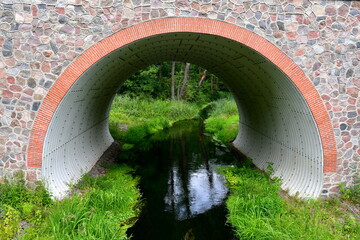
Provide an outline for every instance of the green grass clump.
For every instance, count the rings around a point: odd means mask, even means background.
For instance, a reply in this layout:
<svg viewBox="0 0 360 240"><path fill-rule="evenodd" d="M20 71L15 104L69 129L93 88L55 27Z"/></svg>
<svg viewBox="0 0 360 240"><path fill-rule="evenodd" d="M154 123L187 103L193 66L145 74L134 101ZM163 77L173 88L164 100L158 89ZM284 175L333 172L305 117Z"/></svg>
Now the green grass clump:
<svg viewBox="0 0 360 240"><path fill-rule="evenodd" d="M360 223L352 217L341 211L340 206L336 201L304 200L285 200L279 196L280 188L278 181L272 184L267 174L265 174L248 166L240 167L236 167L224 169L223 172L228 182L230 190L230 195L226 203L229 212L228 221L234 228L237 235L240 239L272 239L276 240L287 239L322 239L326 240L331 239L358 239L360 232Z"/></svg>
<svg viewBox="0 0 360 240"><path fill-rule="evenodd" d="M52 202L50 196L41 182L36 182L32 188L26 188L23 172L17 172L12 181L5 179L4 183L0 185L0 240L11 239L15 238L20 233L21 229L20 222L26 220L30 225L37 226L41 222L42 222L46 214L46 210L51 206Z"/></svg>
<svg viewBox="0 0 360 240"><path fill-rule="evenodd" d="M139 142L147 136L159 131L172 125L174 122L186 119L191 119L196 117L201 107L194 103L180 101L162 100L156 100L133 98L126 96L117 95L115 98L110 112L109 123L110 132L115 139L127 144L134 144ZM125 126L126 129L121 130L121 126Z"/></svg>
<svg viewBox="0 0 360 240"><path fill-rule="evenodd" d="M231 98L227 97L214 102L209 112L209 117L205 121L205 131L209 132L209 133L213 134L214 139L221 142L226 144L235 139L238 132L239 121L239 117L235 101Z"/></svg>
<svg viewBox="0 0 360 240"><path fill-rule="evenodd" d="M353 185L347 188L345 186L346 184L344 183L340 184L340 190L342 194L341 196L343 200L348 201L354 204L360 204L360 173L356 173L354 177L353 184Z"/></svg>
<svg viewBox="0 0 360 240"><path fill-rule="evenodd" d="M132 169L124 165L114 167L106 176L95 178L85 175L79 185L77 186L82 192L64 200L55 202L53 206L48 212L48 216L41 227L27 231L25 235L23 235L23 239L122 239L128 239L125 231L135 223L140 212L140 193L137 187L138 183L138 179L131 176Z"/></svg>
<svg viewBox="0 0 360 240"><path fill-rule="evenodd" d="M132 169L125 165L116 165L108 172L106 176L95 178L85 175L77 186L80 192L74 195L70 198L66 198L60 201L52 201L42 184L38 183L35 189L30 189L25 187L23 178L12 182L5 181L0 187L0 240L14 239L14 238L27 240L40 239L127 239L126 230L135 223L140 212L140 192L137 186L139 179L131 176ZM21 221L26 221L29 227L23 230L20 224Z"/></svg>

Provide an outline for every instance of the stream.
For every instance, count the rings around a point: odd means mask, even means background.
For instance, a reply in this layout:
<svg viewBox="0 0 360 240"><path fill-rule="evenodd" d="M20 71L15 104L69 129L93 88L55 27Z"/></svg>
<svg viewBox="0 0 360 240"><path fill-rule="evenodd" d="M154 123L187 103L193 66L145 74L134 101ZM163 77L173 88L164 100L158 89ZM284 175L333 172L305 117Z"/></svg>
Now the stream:
<svg viewBox="0 0 360 240"><path fill-rule="evenodd" d="M170 128L155 134L145 141L137 145L135 149L120 154L120 161L125 162L135 167L136 173L141 179L140 184L144 205L138 221L127 233L135 240L146 240L150 239L167 240L229 240L234 238L233 231L226 223L226 216L227 212L224 203L228 193L224 177L217 172L218 168L233 165L236 157L226 148L215 144L208 135L204 134L201 121L185 120L176 123Z"/></svg>

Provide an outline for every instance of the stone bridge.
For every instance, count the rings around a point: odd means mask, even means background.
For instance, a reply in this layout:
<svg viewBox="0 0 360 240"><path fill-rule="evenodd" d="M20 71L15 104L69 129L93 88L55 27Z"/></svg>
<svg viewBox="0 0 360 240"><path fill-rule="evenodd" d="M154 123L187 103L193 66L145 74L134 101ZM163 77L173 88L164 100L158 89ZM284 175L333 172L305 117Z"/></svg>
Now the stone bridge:
<svg viewBox="0 0 360 240"><path fill-rule="evenodd" d="M238 136L234 142L235 147L254 160L257 167L266 168L268 162L274 162L274 175L283 178L283 188L302 197L313 197L333 195L337 192L339 183L346 182L349 186L360 167L360 150L359 146L360 126L360 1L288 0L123 0L0 0L0 178L11 177L17 170L22 170L28 183L43 179L55 197L61 197L68 188L67 183L73 182L90 169L113 142L108 130L108 114L114 94L128 76L149 65L166 61L178 61L194 63L207 69L222 79L228 86L237 102L240 118L240 126Z"/></svg>

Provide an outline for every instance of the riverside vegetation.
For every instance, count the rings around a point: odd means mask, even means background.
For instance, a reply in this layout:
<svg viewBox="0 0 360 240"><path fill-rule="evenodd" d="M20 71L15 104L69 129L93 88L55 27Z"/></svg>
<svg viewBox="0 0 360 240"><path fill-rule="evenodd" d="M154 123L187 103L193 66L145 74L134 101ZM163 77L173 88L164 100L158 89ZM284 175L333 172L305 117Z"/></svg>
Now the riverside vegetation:
<svg viewBox="0 0 360 240"><path fill-rule="evenodd" d="M84 175L82 179L76 187L80 192L73 195L60 201L53 201L48 193L40 182L33 189L25 187L23 177L20 175L16 181L12 182L6 181L0 187L0 209L2 210L0 221L0 240L15 239L22 239L26 240L39 239L101 239L105 240L110 239L127 239L126 230L134 224L140 211L140 193L137 187L138 179L131 176L132 169L125 165L111 166L106 176L94 178L88 175Z"/></svg>
<svg viewBox="0 0 360 240"><path fill-rule="evenodd" d="M241 239L336 239L357 239L360 232L360 223L345 211L339 199L332 199L327 201L319 200L302 200L295 198L284 198L279 195L280 191L280 179L270 179L271 164L267 173L256 169L249 159L244 163L234 167L221 170L227 179L230 190L230 194L226 203L229 212L227 221L233 226L237 236ZM204 123L205 130L213 135L214 140L227 146L236 136L238 125L238 117L236 103L226 94L225 97L205 106L209 110ZM151 122L157 118L155 112L160 114L163 110L165 115L168 110L161 104L165 102L171 110L171 104L180 104L156 100L154 105L149 108L153 115L146 113L141 113L141 108L134 108L133 113L127 113L126 119L131 118L133 114L141 118L146 115L144 122ZM139 105L148 105L147 100L132 99L128 97L118 97L117 107L113 112L125 112L131 101L139 102ZM359 201L358 194L358 184L351 189L342 188L344 193L342 197L354 202ZM201 109L191 103L181 106L192 106L186 111L191 118L201 116L195 111L188 111L192 109ZM149 126L140 120L137 126ZM152 129L161 129L160 125ZM172 118L172 122L180 118ZM172 124L169 120L167 125ZM157 112L151 109L158 109ZM144 130L148 127L140 128Z"/></svg>
<svg viewBox="0 0 360 240"><path fill-rule="evenodd" d="M129 239L125 231L134 224L141 210L141 195L138 185L138 179L133 176L131 168L121 163L121 165L110 166L106 176L93 178L86 174L76 187L77 193L60 201L53 201L41 181L30 188L25 187L24 176L19 172L17 180L5 181L0 186L0 240L15 239ZM197 66L186 64L164 63L160 65L152 65L131 77L119 92L123 96L116 96L110 113L109 124L112 135L122 143L123 151L129 150L143 139L152 134L172 125L176 121L200 117L202 108L209 109L204 121L205 130L213 135L214 140L227 146L236 136L238 125L238 117L236 105L226 92L225 88L218 79ZM360 234L360 223L354 218L345 212L339 198L326 201L318 200L301 200L294 198L280 196L280 179L270 180L271 171L266 173L254 168L250 160L237 166L220 170L226 177L230 191L226 204L228 211L228 221L240 239L357 239ZM360 188L358 184L350 189L340 186L343 193L342 199L359 205ZM185 83L184 74L188 75ZM206 81L205 77L211 80Z"/></svg>
<svg viewBox="0 0 360 240"><path fill-rule="evenodd" d="M281 192L279 179L271 180L269 173L266 173L256 170L249 159L241 166L221 170L226 177L230 190L230 194L226 203L229 212L228 221L233 227L240 239L274 239L278 240L287 239L317 239L321 240L336 239L359 239L360 229L360 222L344 210L340 200L336 198L325 201L321 200L301 200L294 197L283 198L278 194Z"/></svg>

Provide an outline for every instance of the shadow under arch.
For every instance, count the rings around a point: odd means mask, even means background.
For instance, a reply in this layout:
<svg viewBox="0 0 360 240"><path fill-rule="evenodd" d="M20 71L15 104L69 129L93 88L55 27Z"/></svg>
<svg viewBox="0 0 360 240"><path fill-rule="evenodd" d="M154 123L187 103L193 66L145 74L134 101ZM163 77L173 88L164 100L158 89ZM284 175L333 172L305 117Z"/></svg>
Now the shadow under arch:
<svg viewBox="0 0 360 240"><path fill-rule="evenodd" d="M73 61L54 84L42 103L32 128L27 155L27 167L42 168L42 176L48 183L49 190L57 197L62 196L68 188L67 183L77 179L92 167L105 150L109 147L113 140L108 131L107 122L109 108L116 90L127 77L147 65L168 60L190 62L204 67L224 80L230 88L237 102L241 118L239 132L234 144L238 149L253 159L257 167L264 168L269 161L274 162L274 174L284 179L283 188L289 190L290 194L298 193L303 197L318 197L322 188L323 173L336 172L336 147L330 119L318 92L304 73L291 59L270 42L246 29L224 22L207 19L178 17L153 20L124 29L95 44Z"/></svg>

